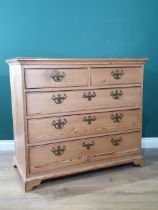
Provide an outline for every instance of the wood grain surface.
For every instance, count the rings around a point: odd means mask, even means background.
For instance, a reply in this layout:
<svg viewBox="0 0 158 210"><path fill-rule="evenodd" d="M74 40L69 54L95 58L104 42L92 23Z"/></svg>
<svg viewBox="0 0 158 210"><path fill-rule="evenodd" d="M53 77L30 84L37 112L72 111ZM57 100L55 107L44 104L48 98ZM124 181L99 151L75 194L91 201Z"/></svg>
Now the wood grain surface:
<svg viewBox="0 0 158 210"><path fill-rule="evenodd" d="M130 133L115 135L101 137L91 138L80 140L76 140L45 145L39 146L30 147L29 151L30 169L30 173L33 173L45 171L54 170L58 168L63 168L63 166L66 174L66 170L67 172L66 166L75 165L81 163L87 162L87 158L89 162L90 161L95 161L96 158L101 157L102 159L106 159L106 154L112 154L113 157L117 156L117 152L123 150L124 152L124 156L130 154L128 150L136 148L137 148L139 152L140 142L140 132L136 132L134 133ZM54 150L58 148L59 145L62 148L60 149L65 148L65 150L62 155L58 156L55 155L52 150ZM113 145L112 140L112 139L116 139L116 142L120 140L119 145ZM89 148L85 146L89 145L90 144ZM82 165L78 166L82 168ZM94 164L92 163L94 162L90 163L88 164Z"/></svg>
<svg viewBox="0 0 158 210"><path fill-rule="evenodd" d="M141 110L137 109L138 110L117 111L113 112L91 113L79 115L63 116L55 117L51 117L36 119L32 119L28 120L28 143L36 143L53 140L60 139L64 139L74 137L86 136L91 135L107 133L112 132L126 131L130 130L139 129L141 128ZM64 123L62 128L59 129L57 126L60 121ZM120 121L114 121L118 115L120 117ZM92 119L92 121L87 121L87 119Z"/></svg>
<svg viewBox="0 0 158 210"><path fill-rule="evenodd" d="M89 91L83 90L69 91L47 92L37 92L27 93L27 114L29 115L42 114L46 114L66 112L71 112L83 110L85 111L93 109L103 109L111 107L114 108L125 107L140 106L141 108L141 88L137 87L133 87L135 88L122 88L94 90L91 90L90 93L91 94L95 93L97 95L90 100L90 102L87 98L83 98L83 95L89 93ZM66 97L61 104L56 104L54 100L52 100L52 96L58 97L58 93L62 97L66 94ZM123 94L118 98L120 99L114 99L111 95L111 91L115 92L117 90L118 92L122 91Z"/></svg>
<svg viewBox="0 0 158 210"><path fill-rule="evenodd" d="M26 89L27 88L36 88L55 87L64 87L83 86L87 86L88 84L88 70L86 69L70 69L72 68L66 69L57 68L55 69L27 69L25 72ZM61 73L60 74L64 73L64 78L60 81L58 82L51 78L51 74L57 72Z"/></svg>
<svg viewBox="0 0 158 210"><path fill-rule="evenodd" d="M143 69L141 68L127 68L123 67L117 68L118 67L112 68L98 67L91 69L91 84L93 85L97 85L102 86L100 85L118 84L132 84L136 83L138 84L142 82L143 76ZM114 78L113 73L117 73L115 72L122 73L122 77L121 75L119 79Z"/></svg>

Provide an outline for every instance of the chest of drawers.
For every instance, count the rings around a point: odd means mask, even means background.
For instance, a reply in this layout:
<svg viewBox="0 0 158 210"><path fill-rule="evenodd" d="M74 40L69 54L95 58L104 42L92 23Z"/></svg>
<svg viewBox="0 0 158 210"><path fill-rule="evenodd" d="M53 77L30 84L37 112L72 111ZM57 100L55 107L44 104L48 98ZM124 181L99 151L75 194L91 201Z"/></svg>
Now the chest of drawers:
<svg viewBox="0 0 158 210"><path fill-rule="evenodd" d="M45 59L19 58L6 60L10 68L10 74L14 136L15 150L14 161L14 165L18 170L24 184L25 191L30 191L35 186L39 185L43 180L57 177L110 166L132 162L137 165L143 166L144 160L141 154L142 105L142 89L144 64L148 59Z"/></svg>

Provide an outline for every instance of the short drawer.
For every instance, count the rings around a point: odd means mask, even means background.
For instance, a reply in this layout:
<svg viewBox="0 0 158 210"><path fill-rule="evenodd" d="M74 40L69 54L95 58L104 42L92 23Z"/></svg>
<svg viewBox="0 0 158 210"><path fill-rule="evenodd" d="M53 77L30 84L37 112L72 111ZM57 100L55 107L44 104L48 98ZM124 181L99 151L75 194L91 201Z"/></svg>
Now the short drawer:
<svg viewBox="0 0 158 210"><path fill-rule="evenodd" d="M130 133L115 135L101 137L78 140L45 145L30 147L29 151L30 171L31 174L36 173L62 168L79 163L88 161L93 160L98 157L117 152L123 150L123 151L135 148L139 148L140 144L140 132L133 132L135 133Z"/></svg>
<svg viewBox="0 0 158 210"><path fill-rule="evenodd" d="M26 69L25 72L25 78L26 88L40 88L63 87L83 86L87 86L88 82L88 74L87 69Z"/></svg>
<svg viewBox="0 0 158 210"><path fill-rule="evenodd" d="M114 84L127 84L142 83L143 77L143 69L141 68L92 68L91 71L91 84L95 86L107 85Z"/></svg>
<svg viewBox="0 0 158 210"><path fill-rule="evenodd" d="M76 111L102 109L109 108L130 107L137 106L141 106L141 88L139 87L135 87L133 88L127 88L111 89L89 90L68 91L52 92L35 92L27 93L27 113L28 115L45 114L55 113L72 112Z"/></svg>
<svg viewBox="0 0 158 210"><path fill-rule="evenodd" d="M75 137L85 136L110 132L116 132L132 130L136 129L140 129L141 125L141 110L128 110L126 111L105 112L101 113L93 113L78 115L65 116L44 118L40 119L32 119L28 120L28 135L29 143L35 143L54 140L59 139L63 139Z"/></svg>

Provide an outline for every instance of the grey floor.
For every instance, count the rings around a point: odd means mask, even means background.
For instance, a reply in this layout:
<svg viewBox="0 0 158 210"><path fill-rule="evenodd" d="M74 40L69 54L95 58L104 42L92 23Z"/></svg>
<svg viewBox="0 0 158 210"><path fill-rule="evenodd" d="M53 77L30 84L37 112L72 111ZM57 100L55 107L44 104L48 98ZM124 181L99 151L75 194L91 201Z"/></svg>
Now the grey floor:
<svg viewBox="0 0 158 210"><path fill-rule="evenodd" d="M12 166L12 152L0 152L0 210L10 209L27 210L51 210L49 209L58 210L125 210L133 210L137 209L148 210L158 210L158 149L147 149L143 151L145 158L145 167L142 168L134 166L132 164L115 167L108 169L100 170L73 176L70 176L66 178L62 178L45 182L29 193L24 193L21 182L16 170Z"/></svg>

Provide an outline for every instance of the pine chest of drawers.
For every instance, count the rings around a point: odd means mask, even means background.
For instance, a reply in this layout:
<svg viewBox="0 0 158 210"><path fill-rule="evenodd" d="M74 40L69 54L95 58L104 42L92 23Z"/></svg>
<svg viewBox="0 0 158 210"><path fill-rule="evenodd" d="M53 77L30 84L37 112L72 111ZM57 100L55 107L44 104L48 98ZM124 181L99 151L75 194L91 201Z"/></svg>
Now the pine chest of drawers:
<svg viewBox="0 0 158 210"><path fill-rule="evenodd" d="M13 123L14 127L15 149L14 164L17 168L24 184L25 191L29 191L35 186L39 185L42 180L66 175L120 164L132 162L137 165L143 166L144 160L141 154L142 105L142 87L144 63L148 59L43 59L17 58L6 60L10 68L10 75L12 102Z"/></svg>

